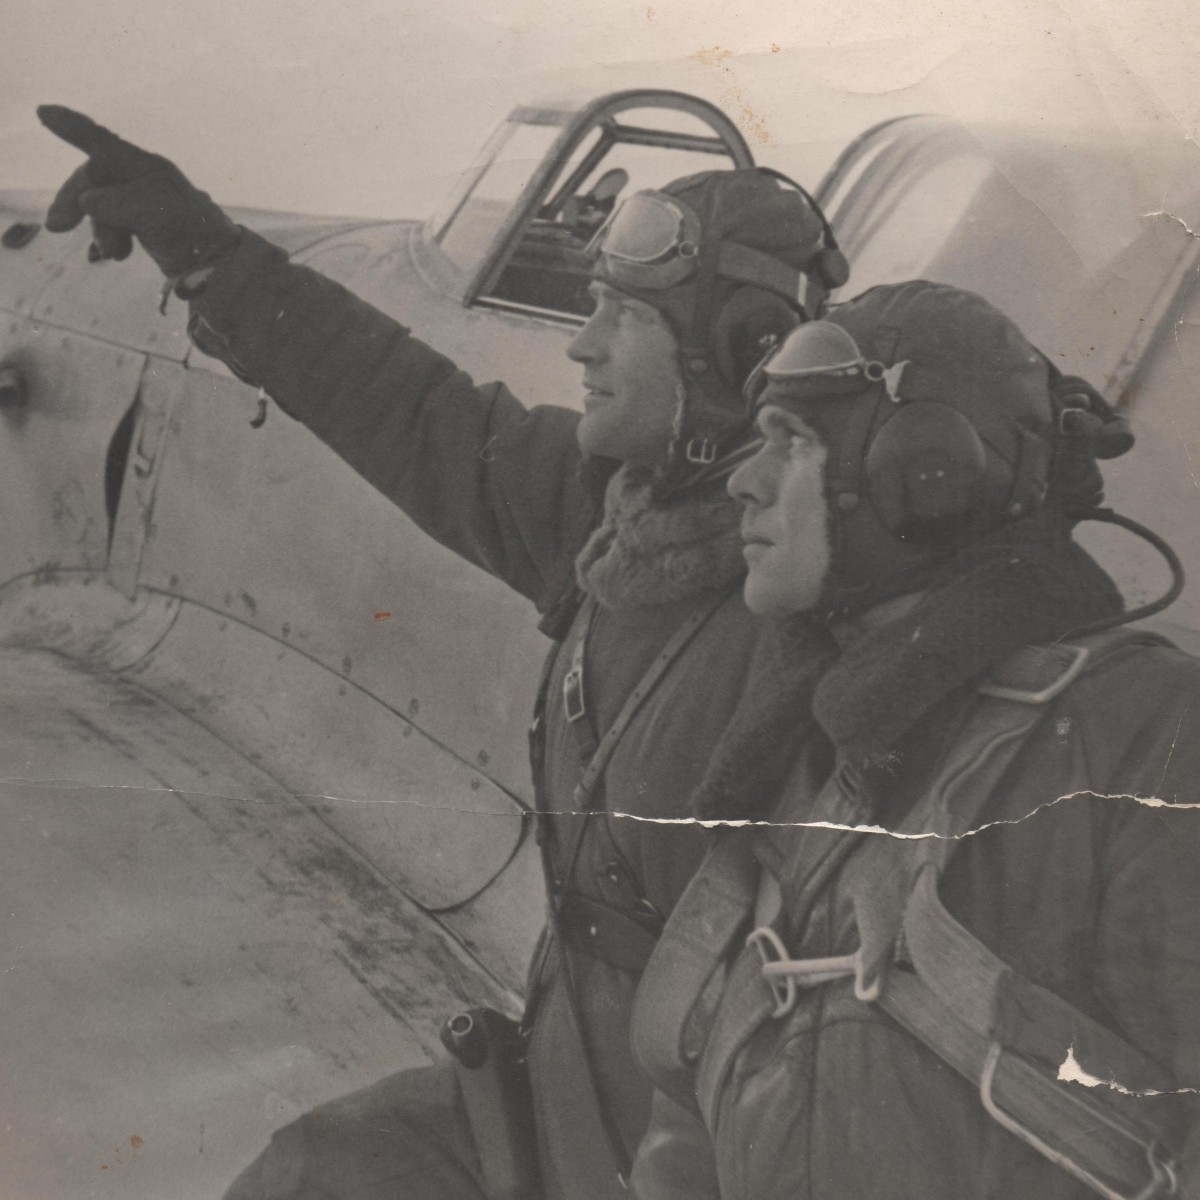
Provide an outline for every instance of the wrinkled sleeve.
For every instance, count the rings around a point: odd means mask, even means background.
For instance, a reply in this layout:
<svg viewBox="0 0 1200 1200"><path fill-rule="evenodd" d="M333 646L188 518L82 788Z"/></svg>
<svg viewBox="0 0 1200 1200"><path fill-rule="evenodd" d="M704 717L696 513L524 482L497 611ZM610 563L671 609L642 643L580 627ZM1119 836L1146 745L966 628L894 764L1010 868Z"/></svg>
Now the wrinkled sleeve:
<svg viewBox="0 0 1200 1200"><path fill-rule="evenodd" d="M714 1151L709 1134L701 1118L656 1089L652 1098L651 1120L637 1151L632 1172L631 1189L637 1200L720 1200Z"/></svg>
<svg viewBox="0 0 1200 1200"><path fill-rule="evenodd" d="M248 231L238 249L214 269L200 294L192 298L189 332L201 350L223 360L241 377L264 388L282 409L303 423L434 538L545 608L565 582L573 550L588 515L575 436L577 413L554 407L524 408L502 384L477 387L468 375L383 313L317 272L290 263L282 250Z"/></svg>

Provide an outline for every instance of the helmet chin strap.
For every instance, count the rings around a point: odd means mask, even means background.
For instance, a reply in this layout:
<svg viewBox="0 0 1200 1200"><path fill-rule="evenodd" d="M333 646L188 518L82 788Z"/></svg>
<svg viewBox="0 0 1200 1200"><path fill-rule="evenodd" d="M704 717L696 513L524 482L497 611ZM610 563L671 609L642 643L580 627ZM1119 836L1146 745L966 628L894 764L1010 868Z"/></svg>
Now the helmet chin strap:
<svg viewBox="0 0 1200 1200"><path fill-rule="evenodd" d="M711 344L721 242L706 237L698 248L691 320L681 347L681 392L679 432L672 448L672 457L683 458L678 467L685 470L684 463L703 468L716 461L718 441L707 420L712 391L721 387ZM712 223L716 202L714 193L710 192L706 199L705 211L700 214L701 227L707 229Z"/></svg>
<svg viewBox="0 0 1200 1200"><path fill-rule="evenodd" d="M660 499L665 500L694 488L704 486L727 478L748 457L756 451L757 440L749 436L751 427L748 421L745 430L728 439L724 451L719 450L710 463L696 465L693 471L681 472L677 463L673 469L668 469L665 458L662 466L655 471L655 495Z"/></svg>

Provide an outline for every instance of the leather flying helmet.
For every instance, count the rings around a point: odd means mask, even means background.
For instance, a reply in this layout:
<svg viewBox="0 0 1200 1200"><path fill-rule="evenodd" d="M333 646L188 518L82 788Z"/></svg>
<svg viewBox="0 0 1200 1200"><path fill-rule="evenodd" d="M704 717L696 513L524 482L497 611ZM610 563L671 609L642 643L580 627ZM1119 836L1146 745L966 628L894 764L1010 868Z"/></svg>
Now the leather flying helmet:
<svg viewBox="0 0 1200 1200"><path fill-rule="evenodd" d="M678 478L711 464L748 426L749 415L742 401L743 382L768 345L775 344L807 317L806 306L822 305L829 290L844 283L850 272L823 215L806 192L763 168L704 172L675 181L662 190L640 191L622 202L591 243L595 277L663 312L677 337L684 385L667 470Z"/></svg>
<svg viewBox="0 0 1200 1200"><path fill-rule="evenodd" d="M1069 516L1073 506L1096 505L1102 493L1094 459L1122 453L1133 443L1126 421L1082 380L1064 379L1006 316L975 294L944 285L917 281L873 289L792 332L754 371L746 384L746 402L751 409L776 404L798 413L826 442L825 487L829 505L833 550L832 595L843 601L859 593L879 594L884 580L949 554L1009 522L1032 516L1050 502Z"/></svg>

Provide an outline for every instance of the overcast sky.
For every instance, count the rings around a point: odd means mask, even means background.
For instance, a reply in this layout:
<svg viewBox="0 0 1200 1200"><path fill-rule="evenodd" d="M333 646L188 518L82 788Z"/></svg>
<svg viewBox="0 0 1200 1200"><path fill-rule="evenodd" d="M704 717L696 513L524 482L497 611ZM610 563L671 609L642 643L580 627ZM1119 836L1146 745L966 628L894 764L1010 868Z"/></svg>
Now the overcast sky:
<svg viewBox="0 0 1200 1200"><path fill-rule="evenodd" d="M648 85L678 87L709 97L739 119L762 161L825 165L839 146L874 120L906 111L939 111L1056 126L1097 125L1130 140L1146 122L1195 139L1200 132L1200 4L1192 0L843 0L822 4L793 0L370 0L312 3L301 0L5 0L0 65L0 187L54 186L79 159L38 127L32 107L43 100L69 104L180 162L190 176L224 201L300 211L389 216L423 215L514 102L552 95Z"/></svg>

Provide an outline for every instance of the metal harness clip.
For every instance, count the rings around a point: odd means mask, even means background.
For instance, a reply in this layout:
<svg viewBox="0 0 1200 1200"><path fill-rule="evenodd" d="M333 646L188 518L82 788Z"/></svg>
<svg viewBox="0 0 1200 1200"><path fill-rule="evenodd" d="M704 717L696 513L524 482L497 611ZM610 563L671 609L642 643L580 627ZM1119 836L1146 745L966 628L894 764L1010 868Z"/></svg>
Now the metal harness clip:
<svg viewBox="0 0 1200 1200"><path fill-rule="evenodd" d="M752 931L745 942L747 947L754 946L763 961L762 976L769 986L775 999L775 1007L771 1016L778 1018L788 1015L795 1006L799 988L811 988L846 978L853 978L855 982L855 997L867 1003L878 998L880 987L878 979L867 986L862 977L863 966L861 950L849 955L804 959L792 959L779 935L770 926L761 926Z"/></svg>

